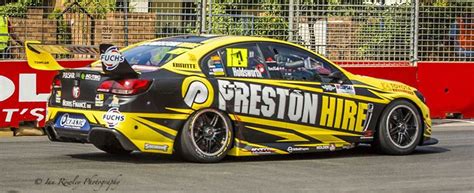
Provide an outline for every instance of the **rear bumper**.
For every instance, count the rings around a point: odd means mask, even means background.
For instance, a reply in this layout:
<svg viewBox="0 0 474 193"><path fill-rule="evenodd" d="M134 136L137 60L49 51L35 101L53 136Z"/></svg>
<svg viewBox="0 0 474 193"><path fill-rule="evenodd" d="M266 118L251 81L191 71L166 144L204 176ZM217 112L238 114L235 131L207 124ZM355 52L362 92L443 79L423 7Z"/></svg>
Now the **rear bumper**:
<svg viewBox="0 0 474 193"><path fill-rule="evenodd" d="M87 132L83 132L79 130L71 130L67 129L55 128L53 123L48 122L45 129L49 139L52 141L66 142L85 143L91 143L97 146L101 146L105 141L108 141L107 138L115 138L125 150L131 150L129 151L139 150L132 142L119 131L115 129L100 127L93 127Z"/></svg>

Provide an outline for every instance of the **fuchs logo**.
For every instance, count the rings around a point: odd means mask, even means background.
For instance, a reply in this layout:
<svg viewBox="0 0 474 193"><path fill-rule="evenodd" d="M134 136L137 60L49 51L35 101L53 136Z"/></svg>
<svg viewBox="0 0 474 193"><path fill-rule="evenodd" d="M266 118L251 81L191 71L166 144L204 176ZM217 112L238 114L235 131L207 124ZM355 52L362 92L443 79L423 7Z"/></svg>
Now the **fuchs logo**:
<svg viewBox="0 0 474 193"><path fill-rule="evenodd" d="M63 114L60 120L59 125L62 127L66 128L81 129L86 124L86 120L85 119L77 118L71 118L69 114L67 113L65 114Z"/></svg>
<svg viewBox="0 0 474 193"><path fill-rule="evenodd" d="M80 94L80 90L79 86L74 86L72 89L72 94L73 98L77 99L78 97L79 99Z"/></svg>
<svg viewBox="0 0 474 193"><path fill-rule="evenodd" d="M105 52L105 53L100 55L100 58L102 62L105 66L108 71L114 70L120 63L124 61L124 58L120 53L117 47L115 46L110 46Z"/></svg>
<svg viewBox="0 0 474 193"><path fill-rule="evenodd" d="M115 107L110 109L109 109L106 114L103 115L103 120L107 123L107 127L112 128L113 128L121 122L122 122L125 120L125 116L118 110L119 109Z"/></svg>

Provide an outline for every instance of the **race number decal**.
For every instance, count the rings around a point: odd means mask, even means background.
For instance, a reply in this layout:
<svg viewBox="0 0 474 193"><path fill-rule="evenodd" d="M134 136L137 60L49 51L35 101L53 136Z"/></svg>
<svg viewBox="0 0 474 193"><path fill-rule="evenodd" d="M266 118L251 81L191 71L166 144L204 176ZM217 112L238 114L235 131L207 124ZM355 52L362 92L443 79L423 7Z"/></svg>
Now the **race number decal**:
<svg viewBox="0 0 474 193"><path fill-rule="evenodd" d="M248 50L244 48L228 48L226 49L227 63L227 67L247 67L248 65Z"/></svg>
<svg viewBox="0 0 474 193"><path fill-rule="evenodd" d="M186 104L186 105L195 110L196 110L208 107L212 105L214 95L214 91L209 81L203 78L197 77L188 77L183 81L182 88L182 95L183 99Z"/></svg>

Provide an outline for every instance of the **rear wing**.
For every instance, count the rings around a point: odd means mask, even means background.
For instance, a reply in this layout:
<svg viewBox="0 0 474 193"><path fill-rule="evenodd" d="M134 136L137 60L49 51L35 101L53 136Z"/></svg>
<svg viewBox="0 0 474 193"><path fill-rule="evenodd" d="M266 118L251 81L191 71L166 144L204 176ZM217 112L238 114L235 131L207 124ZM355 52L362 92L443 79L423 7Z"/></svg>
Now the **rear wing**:
<svg viewBox="0 0 474 193"><path fill-rule="evenodd" d="M31 68L39 70L47 70L52 71L65 69L65 67L61 66L55 59L52 54L71 54L94 55L100 55L100 60L102 64L102 68L105 74L115 74L119 75L132 74L136 75L137 74L132 68L116 46L109 44L102 44L99 46L82 46L60 45L46 45L42 44L38 41L25 41L25 47L27 59L28 64Z"/></svg>

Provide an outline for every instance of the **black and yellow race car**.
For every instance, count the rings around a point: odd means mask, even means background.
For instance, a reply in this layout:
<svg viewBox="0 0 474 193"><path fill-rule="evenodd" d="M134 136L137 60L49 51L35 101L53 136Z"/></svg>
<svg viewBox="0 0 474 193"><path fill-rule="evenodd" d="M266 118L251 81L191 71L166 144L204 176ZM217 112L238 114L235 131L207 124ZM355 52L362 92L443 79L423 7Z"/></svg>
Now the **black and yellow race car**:
<svg viewBox="0 0 474 193"><path fill-rule="evenodd" d="M370 143L383 153L399 155L412 153L417 145L436 144L437 140L431 137L431 121L428 109L420 92L402 83L351 74L320 55L296 44L267 38L231 36L199 36L187 35L146 41L121 49L109 44L102 44L99 48L44 45L34 41L26 42L28 62L32 68L60 71L52 83L52 92L49 100L46 131L51 141L91 143L99 149L112 154L127 154L134 151L169 154L177 153L189 161L202 162L218 162L227 155L244 156L332 151L352 148L361 143ZM93 53L100 54L100 60L85 68L65 69L55 61L52 54L80 54Z"/></svg>

